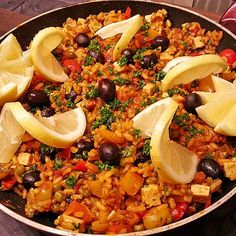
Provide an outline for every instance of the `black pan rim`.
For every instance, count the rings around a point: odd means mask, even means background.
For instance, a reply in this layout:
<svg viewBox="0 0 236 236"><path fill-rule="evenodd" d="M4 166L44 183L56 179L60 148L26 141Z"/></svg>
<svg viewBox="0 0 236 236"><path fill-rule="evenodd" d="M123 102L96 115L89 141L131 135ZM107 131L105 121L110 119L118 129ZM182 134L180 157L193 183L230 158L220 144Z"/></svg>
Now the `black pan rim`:
<svg viewBox="0 0 236 236"><path fill-rule="evenodd" d="M235 195L236 191L236 186L209 207L177 222L154 229L124 234L119 235L134 235L132 236L150 235L155 234L167 231L178 227L194 221L204 216L220 206L233 196ZM0 209L7 214L17 220L25 224L41 231L44 231L48 233L60 235L71 236L87 235L89 234L69 232L65 230L61 230L41 224L25 217L17 213L0 203ZM155 2L152 0L136 0L131 2L144 3L149 3L153 4L166 6L184 11L192 14L198 17L202 18L221 29L228 34L234 39L236 40L236 36L230 31L213 20L207 17L186 8L179 6L161 2ZM67 8L79 6L87 4L91 4L95 2L101 2L105 3L114 2L121 2L118 0L114 0L110 1L108 0L104 1L100 0L95 1L89 0L88 1L59 8L48 11L32 18L20 24L0 37L0 42L8 35L13 32L17 29L26 24L34 20L39 18L44 15L50 14L52 12L59 11ZM96 235L104 235L102 234L93 234Z"/></svg>

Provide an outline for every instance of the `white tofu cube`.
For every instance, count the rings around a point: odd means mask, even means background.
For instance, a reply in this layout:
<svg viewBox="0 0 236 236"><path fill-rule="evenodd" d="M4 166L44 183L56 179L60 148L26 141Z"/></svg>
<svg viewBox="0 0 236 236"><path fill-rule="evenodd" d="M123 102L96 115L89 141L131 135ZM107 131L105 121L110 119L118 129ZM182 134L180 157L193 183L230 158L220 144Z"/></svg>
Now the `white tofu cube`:
<svg viewBox="0 0 236 236"><path fill-rule="evenodd" d="M143 87L143 91L147 93L149 96L152 92L154 87L154 84L148 83Z"/></svg>
<svg viewBox="0 0 236 236"><path fill-rule="evenodd" d="M231 180L231 181L236 180L236 162L232 161L233 162L228 162L224 163L223 167L224 167L225 176Z"/></svg>
<svg viewBox="0 0 236 236"><path fill-rule="evenodd" d="M161 195L158 186L154 184L150 184L149 186L145 187L144 186L141 190L142 202L144 202L148 207L157 206L161 204L161 200L160 199Z"/></svg>
<svg viewBox="0 0 236 236"><path fill-rule="evenodd" d="M19 153L18 158L19 164L26 166L30 165L31 161L32 161L31 154L29 153Z"/></svg>
<svg viewBox="0 0 236 236"><path fill-rule="evenodd" d="M194 196L201 197L209 197L210 193L210 187L208 186L201 185L197 184L193 184L191 187L191 192L192 192Z"/></svg>

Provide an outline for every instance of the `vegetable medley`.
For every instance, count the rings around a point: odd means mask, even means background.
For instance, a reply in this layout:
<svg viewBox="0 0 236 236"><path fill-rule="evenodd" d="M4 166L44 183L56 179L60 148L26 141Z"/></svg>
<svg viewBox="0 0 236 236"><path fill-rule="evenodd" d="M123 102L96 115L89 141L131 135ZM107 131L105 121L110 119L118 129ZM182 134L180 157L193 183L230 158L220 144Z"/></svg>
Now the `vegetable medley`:
<svg viewBox="0 0 236 236"><path fill-rule="evenodd" d="M187 22L178 28L172 25L165 8L146 16L132 15L132 10L128 7L126 11L112 11L77 19L68 18L61 28L47 28L37 34L29 47L30 59L22 64L26 67L32 67L32 75L25 85L25 90L7 100L0 115L4 119L14 119L9 123L0 123L2 127L14 123L20 138L19 144L7 160L1 161L0 168L1 191L12 190L26 200L25 213L29 217L46 212L52 212L56 214L55 224L57 228L76 232L114 234L147 230L170 224L210 206L212 196L221 191L225 182L236 180L236 133L225 125L234 115L233 106L236 100L235 96L225 100L234 101L222 104L222 96L226 97L234 91L236 53L231 49L226 49L217 55L216 51L223 34L220 30L208 31L197 22ZM185 165L179 165L181 157L175 153L171 147L186 156ZM222 118L215 121L214 111L222 111ZM7 75L8 67L1 68L0 79ZM203 63L207 63L209 74L202 73ZM189 66L190 73L186 76L186 67L181 68L182 62ZM171 161L168 166L162 166L163 160ZM8 72L19 75L23 71ZM182 74L177 79L177 71ZM161 162L155 162L156 158L160 158ZM8 118L9 110L13 115ZM227 106L224 111L219 109ZM203 62L198 62L199 56Z"/></svg>

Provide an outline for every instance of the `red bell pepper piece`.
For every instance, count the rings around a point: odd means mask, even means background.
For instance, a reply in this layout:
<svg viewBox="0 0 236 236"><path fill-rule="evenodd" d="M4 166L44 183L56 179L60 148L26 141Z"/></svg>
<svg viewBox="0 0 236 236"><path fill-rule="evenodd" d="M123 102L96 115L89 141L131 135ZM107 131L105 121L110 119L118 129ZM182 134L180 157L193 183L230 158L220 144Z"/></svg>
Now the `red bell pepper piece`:
<svg viewBox="0 0 236 236"><path fill-rule="evenodd" d="M71 73L75 74L77 71L77 73L81 73L81 71L82 71L80 66L76 60L74 59L66 59L64 60L63 61L63 65L68 68L71 72Z"/></svg>
<svg viewBox="0 0 236 236"><path fill-rule="evenodd" d="M222 51L219 53L220 56L226 58L228 63L232 65L236 60L236 52L234 50L230 49L226 49Z"/></svg>
<svg viewBox="0 0 236 236"><path fill-rule="evenodd" d="M84 223L88 223L92 222L93 218L92 214L88 207L86 205L75 200L73 200L68 207L64 213L64 214L68 215L72 215L76 217L77 217L77 214L80 215L82 216L80 217L78 216L80 218L86 222ZM83 214L80 214L81 213Z"/></svg>
<svg viewBox="0 0 236 236"><path fill-rule="evenodd" d="M8 190L12 189L12 188L15 184L17 182L15 176L13 175L10 175L6 176L3 180L2 178L1 185L1 189L4 190Z"/></svg>
<svg viewBox="0 0 236 236"><path fill-rule="evenodd" d="M175 208L172 210L171 211L171 215L174 221L177 221L181 219L184 215L188 208L188 203L182 202L181 203L177 203Z"/></svg>
<svg viewBox="0 0 236 236"><path fill-rule="evenodd" d="M63 149L63 151L59 153L59 157L61 157L63 159L70 159L71 155L71 153L70 148L65 148L67 149Z"/></svg>
<svg viewBox="0 0 236 236"><path fill-rule="evenodd" d="M128 6L124 14L126 20L127 19L131 17L131 8Z"/></svg>
<svg viewBox="0 0 236 236"><path fill-rule="evenodd" d="M79 160L76 164L74 168L74 169L80 171L85 172L89 169L86 167L86 162L83 160Z"/></svg>

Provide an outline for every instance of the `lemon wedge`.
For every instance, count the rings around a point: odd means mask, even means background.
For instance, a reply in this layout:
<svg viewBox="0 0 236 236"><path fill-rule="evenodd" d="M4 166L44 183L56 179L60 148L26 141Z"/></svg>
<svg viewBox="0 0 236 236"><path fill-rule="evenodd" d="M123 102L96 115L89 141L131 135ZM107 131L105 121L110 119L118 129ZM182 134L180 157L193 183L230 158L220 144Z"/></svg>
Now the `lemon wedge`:
<svg viewBox="0 0 236 236"><path fill-rule="evenodd" d="M9 34L1 43L0 48L0 60L1 64L2 62L16 59L22 56L22 50L20 45L16 38L13 34Z"/></svg>
<svg viewBox="0 0 236 236"><path fill-rule="evenodd" d="M8 106L7 102L2 109L0 116L0 140L1 144L0 155L0 163L9 163L14 154L17 150L21 143L21 140L25 132L25 131L21 126L16 120L14 116L12 114Z"/></svg>
<svg viewBox="0 0 236 236"><path fill-rule="evenodd" d="M141 15L136 15L137 17L127 25L127 28L123 33L121 37L117 43L113 51L113 60L116 60L122 51L126 48L127 48L128 44L133 37L137 32L142 25L143 23L142 18L139 16Z"/></svg>
<svg viewBox="0 0 236 236"><path fill-rule="evenodd" d="M137 129L141 130L141 135L142 133L143 137L151 137L152 135L152 133L157 122L160 117L165 110L167 105L171 102L170 101L169 99L163 99L161 100L156 102L149 106L139 113L133 118L133 126L136 130Z"/></svg>
<svg viewBox="0 0 236 236"><path fill-rule="evenodd" d="M228 136L236 136L236 104L234 104L221 122L218 123L214 129L215 132Z"/></svg>
<svg viewBox="0 0 236 236"><path fill-rule="evenodd" d="M141 16L138 14L126 20L121 21L107 25L98 30L98 31L94 34L99 36L104 39L114 36L118 34L122 34L121 38L120 38L115 47L113 51L113 60L116 60L120 54L122 50L124 50L127 46L130 41L142 25L143 23Z"/></svg>
<svg viewBox="0 0 236 236"><path fill-rule="evenodd" d="M130 24L139 20L140 16L139 14L136 15L128 19L113 23L110 24L103 27L98 30L98 31L94 34L99 36L103 39L104 39L115 36L115 35L123 33L125 31L126 31Z"/></svg>
<svg viewBox="0 0 236 236"><path fill-rule="evenodd" d="M0 88L1 86L0 93L0 106L4 106L4 103L17 100L24 92L29 86L33 76L33 70L32 63L30 59L30 54L27 50L24 54L15 36L10 33L4 41L0 45Z"/></svg>
<svg viewBox="0 0 236 236"><path fill-rule="evenodd" d="M236 90L234 89L227 93L225 93L219 94L216 99L214 99L204 105L197 107L196 110L198 114L199 117L206 122L209 126L214 127L225 118L226 114L229 112L232 107L232 106L236 104Z"/></svg>
<svg viewBox="0 0 236 236"><path fill-rule="evenodd" d="M209 92L197 91L196 93L200 96L203 103L204 104L205 104L211 101L216 99L224 93L228 93L229 92L233 90L231 89L236 89L236 88L235 84L234 84L219 77L213 75L212 74L211 79L214 89L215 92Z"/></svg>
<svg viewBox="0 0 236 236"><path fill-rule="evenodd" d="M22 75L10 73L6 71L0 70L0 84L1 88L0 93L0 106L3 106L5 102L9 102L17 100L26 90L29 86L33 76L33 69L34 68L30 67L25 69L25 75Z"/></svg>
<svg viewBox="0 0 236 236"><path fill-rule="evenodd" d="M170 141L169 136L169 126L178 106L178 105L174 100L170 98L166 98L165 108L157 121L152 133L150 145L151 146L150 151L151 159L154 166L159 175L161 175L167 182L174 183L187 183L191 182L195 175L197 166L198 160L197 156L189 150L173 141Z"/></svg>
<svg viewBox="0 0 236 236"><path fill-rule="evenodd" d="M42 75L49 80L55 82L63 82L67 80L68 78L67 74L64 72L63 68L56 59L51 52L51 51L57 47L64 38L65 37L65 33L60 28L52 27L48 27L38 32L33 39L31 46L31 52L33 64L37 72Z"/></svg>
<svg viewBox="0 0 236 236"><path fill-rule="evenodd" d="M212 75L212 80L213 86L215 90L215 92L226 92L235 87L235 85L234 84L219 77Z"/></svg>
<svg viewBox="0 0 236 236"><path fill-rule="evenodd" d="M177 57L168 62L162 70L163 71L166 73L171 69L177 65L183 62L188 61L193 58L190 56L180 56L182 57Z"/></svg>
<svg viewBox="0 0 236 236"><path fill-rule="evenodd" d="M166 90L171 88L176 85L181 84L185 84L193 81L197 79L201 79L211 74L217 74L222 72L226 70L227 68L227 64L224 59L223 60L220 56L213 54L205 54L207 55L202 55L194 57L192 57L192 59L182 62L178 64L168 71L163 80L162 79L161 89L162 91L166 91Z"/></svg>
<svg viewBox="0 0 236 236"><path fill-rule="evenodd" d="M82 108L79 107L61 114L56 114L52 116L48 117L41 117L35 116L29 112L24 109L20 102L14 102L12 103L7 103L7 106L10 111L19 124L33 137L43 143L53 147L62 148L66 148L70 146L76 139L82 136L85 130L86 126L86 118Z"/></svg>

